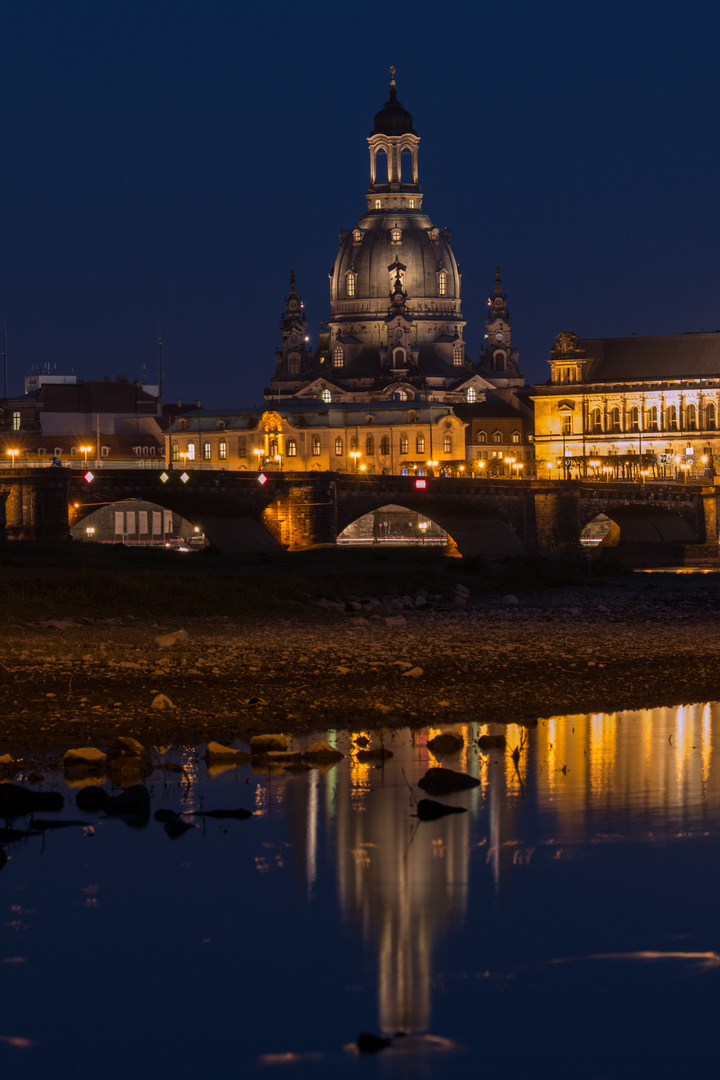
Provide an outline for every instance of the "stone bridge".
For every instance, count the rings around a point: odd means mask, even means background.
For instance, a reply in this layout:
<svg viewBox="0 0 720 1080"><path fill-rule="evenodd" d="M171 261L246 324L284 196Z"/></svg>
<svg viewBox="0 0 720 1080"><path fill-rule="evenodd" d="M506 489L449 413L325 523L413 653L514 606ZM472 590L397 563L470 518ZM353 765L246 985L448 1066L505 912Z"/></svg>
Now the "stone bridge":
<svg viewBox="0 0 720 1080"><path fill-rule="evenodd" d="M263 486L254 473L189 470L185 483L179 470L135 469L98 470L91 482L85 482L83 469L21 468L0 471L0 490L6 498L7 538L47 539L67 537L69 528L102 506L126 500L140 500L173 510L201 528L209 542L225 550L258 550L277 546L296 551L317 544L333 544L342 530L360 516L394 503L433 519L454 539L461 554L497 558L523 554L548 554L577 547L583 527L601 513L619 526L620 543L718 545L718 487L673 482L640 484L630 482L502 480L427 477L425 489L418 488L412 476L361 476L331 473L271 473Z"/></svg>

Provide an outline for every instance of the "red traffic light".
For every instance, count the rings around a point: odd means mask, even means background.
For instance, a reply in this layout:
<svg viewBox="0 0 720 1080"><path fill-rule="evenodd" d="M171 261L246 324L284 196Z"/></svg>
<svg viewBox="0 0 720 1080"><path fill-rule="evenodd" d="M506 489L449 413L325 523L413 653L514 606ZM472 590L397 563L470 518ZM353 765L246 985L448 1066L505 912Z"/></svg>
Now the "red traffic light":
<svg viewBox="0 0 720 1080"><path fill-rule="evenodd" d="M421 478L415 479L415 489L425 489L427 486L427 481Z"/></svg>

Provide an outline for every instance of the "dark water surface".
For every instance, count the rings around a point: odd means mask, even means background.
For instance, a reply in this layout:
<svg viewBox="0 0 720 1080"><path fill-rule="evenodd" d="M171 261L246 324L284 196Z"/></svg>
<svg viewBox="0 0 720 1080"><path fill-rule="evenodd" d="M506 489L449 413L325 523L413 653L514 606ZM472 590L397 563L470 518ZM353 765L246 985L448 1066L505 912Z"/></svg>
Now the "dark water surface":
<svg viewBox="0 0 720 1080"><path fill-rule="evenodd" d="M382 767L358 761L350 734L326 733L347 756L333 769L268 773L241 766L209 773L196 748L172 749L161 760L183 762L187 776L156 771L148 781L153 809L245 808L255 811L250 820L193 819L197 826L173 841L153 817L144 827L79 811L62 776L48 776L45 785L65 794L65 807L55 818L86 823L5 845L9 860L0 872L0 1068L2 1076L62 1078L294 1076L561 1078L665 1077L716 1074L720 992L720 707L715 704L609 715L557 717L529 732L518 771L507 752L480 753L474 741L488 727L455 724L467 747L441 764L477 775L480 787L441 800L470 811L427 823L413 817L418 780L436 760L425 743L438 730L387 732L383 742L395 755ZM356 1055L351 1044L363 1032L408 1034L376 1055ZM515 747L522 733L511 726L507 744Z"/></svg>

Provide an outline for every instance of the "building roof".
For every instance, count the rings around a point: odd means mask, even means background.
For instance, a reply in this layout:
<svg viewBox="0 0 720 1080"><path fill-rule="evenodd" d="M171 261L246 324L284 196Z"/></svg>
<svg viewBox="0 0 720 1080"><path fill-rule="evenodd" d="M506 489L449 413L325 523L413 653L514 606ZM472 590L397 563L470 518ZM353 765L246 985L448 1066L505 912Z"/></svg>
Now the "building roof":
<svg viewBox="0 0 720 1080"><path fill-rule="evenodd" d="M597 383L626 382L649 380L693 380L697 378L720 378L720 331L710 332L698 331L684 334L644 337L634 336L622 338L580 339L579 346L592 361L583 381Z"/></svg>
<svg viewBox="0 0 720 1080"><path fill-rule="evenodd" d="M378 134L397 135L408 133L417 134L413 129L413 117L397 99L397 94L393 80L390 90L390 96L383 108L375 115L374 128L370 135Z"/></svg>

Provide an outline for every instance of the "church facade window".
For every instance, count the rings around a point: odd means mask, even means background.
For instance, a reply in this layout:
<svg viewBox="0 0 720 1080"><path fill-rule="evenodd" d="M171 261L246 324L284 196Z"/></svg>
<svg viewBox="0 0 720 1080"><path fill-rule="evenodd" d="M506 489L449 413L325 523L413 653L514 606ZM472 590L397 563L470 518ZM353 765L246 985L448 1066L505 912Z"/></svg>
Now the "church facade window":
<svg viewBox="0 0 720 1080"><path fill-rule="evenodd" d="M188 443L187 453L187 457L189 461L194 461L196 457L196 449L195 444L191 442L192 443Z"/></svg>
<svg viewBox="0 0 720 1080"><path fill-rule="evenodd" d="M335 456L343 456L343 440L339 435L335 440Z"/></svg>
<svg viewBox="0 0 720 1080"><path fill-rule="evenodd" d="M218 454L219 460L227 460L227 443L225 440L221 440L218 445Z"/></svg>
<svg viewBox="0 0 720 1080"><path fill-rule="evenodd" d="M366 435L366 446L365 451L367 456L373 456L375 452L374 443L374 439L373 435Z"/></svg>
<svg viewBox="0 0 720 1080"><path fill-rule="evenodd" d="M390 237L392 245L398 245L402 243L402 229L396 226L390 230Z"/></svg>
<svg viewBox="0 0 720 1080"><path fill-rule="evenodd" d="M447 296L447 273L443 270L439 271L437 276L438 294L440 296Z"/></svg>
<svg viewBox="0 0 720 1080"><path fill-rule="evenodd" d="M289 457L297 457L297 441L294 439L288 439L286 442L286 455Z"/></svg>
<svg viewBox="0 0 720 1080"><path fill-rule="evenodd" d="M400 436L399 445L399 451L401 455L405 455L408 453L409 445L408 435L404 434Z"/></svg>
<svg viewBox="0 0 720 1080"><path fill-rule="evenodd" d="M389 437L385 435L381 437L380 446L380 453L385 456L389 455L390 451L390 442Z"/></svg>
<svg viewBox="0 0 720 1080"><path fill-rule="evenodd" d="M210 442L203 442L203 459L207 461L211 460L212 456L212 448Z"/></svg>
<svg viewBox="0 0 720 1080"><path fill-rule="evenodd" d="M443 453L452 453L452 438L450 434L445 434L443 438Z"/></svg>
<svg viewBox="0 0 720 1080"><path fill-rule="evenodd" d="M425 451L425 438L423 434L418 434L416 438L416 454L423 454Z"/></svg>
<svg viewBox="0 0 720 1080"><path fill-rule="evenodd" d="M356 290L356 275L353 271L349 271L346 276L346 291L347 297L354 297Z"/></svg>
<svg viewBox="0 0 720 1080"><path fill-rule="evenodd" d="M314 457L320 456L321 452L321 441L319 436L315 435L312 439L312 445L311 452Z"/></svg>

